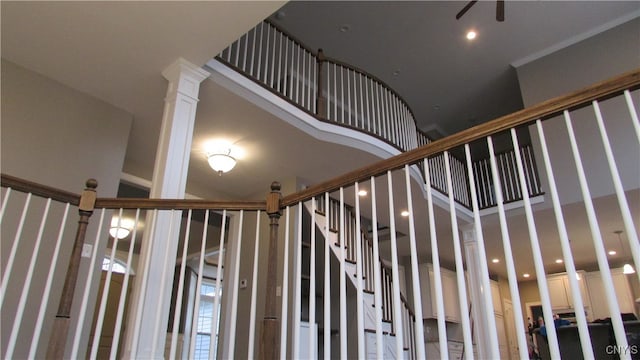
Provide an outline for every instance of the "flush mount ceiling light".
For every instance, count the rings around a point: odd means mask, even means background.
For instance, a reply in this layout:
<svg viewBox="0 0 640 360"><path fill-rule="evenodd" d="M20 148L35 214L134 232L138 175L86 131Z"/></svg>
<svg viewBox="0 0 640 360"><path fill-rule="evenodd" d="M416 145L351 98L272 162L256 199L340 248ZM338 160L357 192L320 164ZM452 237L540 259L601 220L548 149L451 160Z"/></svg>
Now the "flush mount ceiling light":
<svg viewBox="0 0 640 360"><path fill-rule="evenodd" d="M635 271L631 265L627 263L623 267L623 274L631 274L635 273Z"/></svg>
<svg viewBox="0 0 640 360"><path fill-rule="evenodd" d="M236 163L236 159L231 156L231 150L227 148L227 152L223 152L213 153L207 154L209 164L212 169L217 172L220 176L225 173L231 170L235 167Z"/></svg>
<svg viewBox="0 0 640 360"><path fill-rule="evenodd" d="M230 141L219 139L217 140L213 140L207 141L204 145L204 152L207 158L209 166L220 175L230 171L235 167L237 160L243 158L244 154L244 151Z"/></svg>
<svg viewBox="0 0 640 360"><path fill-rule="evenodd" d="M123 218L119 218L116 216L114 216L111 221L111 226L109 230L109 234L116 239L121 239L126 238L134 227L134 221L130 219Z"/></svg>

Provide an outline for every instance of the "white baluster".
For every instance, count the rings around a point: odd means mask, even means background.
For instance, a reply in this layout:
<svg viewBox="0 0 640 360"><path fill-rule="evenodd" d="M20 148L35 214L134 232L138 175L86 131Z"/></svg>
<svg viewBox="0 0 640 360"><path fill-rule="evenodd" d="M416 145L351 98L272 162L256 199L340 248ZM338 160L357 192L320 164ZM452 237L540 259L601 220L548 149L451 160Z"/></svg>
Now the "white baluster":
<svg viewBox="0 0 640 360"><path fill-rule="evenodd" d="M312 206L311 217L310 252L310 260L309 275L310 279L309 290L309 304L308 308L309 316L309 330L307 344L309 345L308 349L308 358L312 359L317 357L317 354L313 351L317 350L312 345L317 341L312 330L316 323L316 298L315 294L316 284L316 255L315 251L316 247L316 232L315 230L317 225L316 214L316 210L317 202L314 196L311 201ZM326 237L325 242L330 241ZM327 217L327 226L329 226L328 221Z"/></svg>
<svg viewBox="0 0 640 360"><path fill-rule="evenodd" d="M324 309L324 329L323 333L324 341L324 350L323 348L324 358L327 360L331 359L331 302L331 294L330 289L331 285L330 274L330 259L331 255L330 250L330 216L330 206L329 193L327 192L325 196L326 225L324 231L325 244L324 259L324 291L323 295Z"/></svg>
<svg viewBox="0 0 640 360"><path fill-rule="evenodd" d="M32 280L36 262L40 248L41 242L51 203L51 198L48 198L46 202L41 221L34 246L33 252L26 275L20 297L8 343L5 358L9 359L13 358L13 354L24 312ZM44 298L42 301L47 302Z"/></svg>
<svg viewBox="0 0 640 360"><path fill-rule="evenodd" d="M303 242L302 233L302 212L303 204L301 202L297 204L296 239L295 247L296 251L294 259L295 263L294 292L294 303L293 301L294 308L293 310L294 322L292 331L293 337L292 359L300 355L300 337L301 315L301 298L302 276L302 240ZM286 351L281 349L281 358L286 355Z"/></svg>
<svg viewBox="0 0 640 360"><path fill-rule="evenodd" d="M57 238L49 269L41 302L36 323L34 330L28 357L30 359L36 358L36 353L43 325L46 307L49 301L50 293L53 281L53 277L58 259L60 249L69 210L70 204L66 203L62 219L60 224Z"/></svg>
<svg viewBox="0 0 640 360"><path fill-rule="evenodd" d="M617 345L622 349L628 349L628 344L618 305L612 279L600 230L592 200L578 148L569 113L566 109L564 115L572 151L577 170L578 178L588 219L597 260L603 282L607 302ZM619 354L622 359L630 359L630 355L627 351Z"/></svg>
<svg viewBox="0 0 640 360"><path fill-rule="evenodd" d="M169 357L171 359L175 359L176 357L178 334L178 330L180 322L183 302L182 302L186 268L187 254L191 224L192 210L189 208L187 219L182 253L180 270L178 284L178 290L176 294L176 308L174 312L173 327ZM132 238L131 244L134 243L139 212L138 208L136 216L136 226L134 229L134 234ZM115 356L113 346L112 348L112 357ZM123 290L127 288L123 286ZM127 276L129 272L127 269Z"/></svg>
<svg viewBox="0 0 640 360"><path fill-rule="evenodd" d="M249 337L248 357L252 359L255 355L254 349L255 345L255 333L256 313L258 269L259 248L260 238L260 216L261 212L259 209L256 214L256 231L255 235L254 258L252 280L252 287L250 311Z"/></svg>
<svg viewBox="0 0 640 360"><path fill-rule="evenodd" d="M568 235L562 211L547 145L541 122L537 119L536 124L538 132L545 168L547 174L549 190L551 197L563 255L565 267L568 274L575 274L576 270ZM594 358L586 317L584 311L575 312L582 351L584 358L589 359ZM581 294L578 282L575 276L568 276L570 287L575 309L584 309L584 305Z"/></svg>
<svg viewBox="0 0 640 360"><path fill-rule="evenodd" d="M640 244L638 240L638 236L632 218L630 209L625 195L620 176L614 157L609 139L606 130L598 102L594 100L593 105L597 122L608 163L622 217L634 262L637 270L636 275L640 281Z"/></svg>
<svg viewBox="0 0 640 360"><path fill-rule="evenodd" d="M472 168L472 161L469 143L465 144L465 151L468 173L468 182L470 187L471 199L471 203L474 220L474 229L478 253L480 271L481 285L484 290L482 293L484 296L484 313L488 314L487 319L487 323L485 328L489 334L491 355L498 357L500 353L499 348L496 321L494 316L490 315L494 313L494 309L491 291L488 291L491 287L485 246L482 229L480 213L477 198L475 181Z"/></svg>
<svg viewBox="0 0 640 360"><path fill-rule="evenodd" d="M524 175L522 163L518 152L513 151L516 155L516 163L517 167L515 170L519 177L521 186L525 189L521 193L524 204L526 218L533 256L539 291L543 308L543 315L546 326L547 336L549 343L549 350L552 358L560 358L559 347L555 329L554 322L549 294L539 241L529 198L529 194L526 190L526 182ZM511 129L512 140L514 149L518 149L519 147L515 129Z"/></svg>
<svg viewBox="0 0 640 360"><path fill-rule="evenodd" d="M289 262L290 224L290 207L287 205L285 212L285 225L284 248L283 278L282 293L282 303L281 312L282 316L280 334L280 356L281 360L286 359L287 353L287 336L288 314L288 298L289 276ZM295 317L299 317L299 312L297 312ZM294 332L298 332L297 331L294 327ZM298 355L292 355L293 357Z"/></svg>
<svg viewBox="0 0 640 360"><path fill-rule="evenodd" d="M2 207L0 210L0 225L2 222L3 217L12 189L11 187L7 187L7 190L5 191L4 198L2 202Z"/></svg>
<svg viewBox="0 0 640 360"><path fill-rule="evenodd" d="M23 229L32 195L31 193L28 193L27 197L26 197L21 216L16 232L7 263L2 278L2 282L0 285L0 307L2 307L9 278L12 271L14 261L18 246L20 242Z"/></svg>
<svg viewBox="0 0 640 360"><path fill-rule="evenodd" d="M126 301L128 286L132 270L131 269L136 238L139 219L140 209L137 209L134 221L134 225L127 255L126 267L118 305L116 317L116 323L114 327L114 337L112 341L111 348L110 359L114 359L116 358L119 345L120 335L124 314L124 309Z"/></svg>
<svg viewBox="0 0 640 360"><path fill-rule="evenodd" d="M422 308L422 303L419 276L415 229L415 224L412 200L412 191L411 187L409 165L405 165L405 174L408 210L409 212L409 233L410 237L409 241L410 249L412 286L413 298L413 302L415 305L415 314L418 319L423 319ZM424 339L424 331L423 324L421 321L415 323L415 331L419 339ZM424 341L417 342L417 356L423 360L425 356Z"/></svg>
<svg viewBox="0 0 640 360"><path fill-rule="evenodd" d="M89 299L89 292L90 294L92 276L90 274L86 279L80 307L76 329L72 336L73 341L72 344L71 354L70 359L77 359L80 344L82 328L85 324L85 320ZM99 238L103 235L102 230L105 214L105 209L102 209L98 226L98 230L97 230L93 245L93 249L89 266L88 269L95 269L97 257Z"/></svg>
<svg viewBox="0 0 640 360"><path fill-rule="evenodd" d="M210 212L209 210L205 210L205 218L203 224L203 230L201 238L201 246L199 254L199 260L197 276L197 280L195 294L195 301L193 313L192 327L191 332L192 336L189 343L189 358L193 359L194 357L196 340L196 336L198 328L198 321L201 297L201 291L204 268L204 261L206 249L206 244Z"/></svg>
<svg viewBox="0 0 640 360"><path fill-rule="evenodd" d="M223 274L223 269L222 264L224 260L225 249L224 244L227 216L226 210L223 210L218 251L218 257L216 267L216 277L215 290L216 294L214 298L213 311L212 328L211 332L212 336L209 346L209 360L213 360L214 358L214 347L217 349L217 335L219 331L220 314L219 307L222 299L220 299Z"/></svg>
<svg viewBox="0 0 640 360"><path fill-rule="evenodd" d="M230 330L228 335L227 343L230 344L229 355L228 357L232 359L235 358L235 352L237 320L238 289L239 285L239 276L241 247L244 211L245 210L240 210L238 226L238 231L237 241L238 241L236 254L234 264L233 284L231 284L231 301L232 307L230 315L231 319L230 326Z"/></svg>
<svg viewBox="0 0 640 360"><path fill-rule="evenodd" d="M431 239L431 261L433 264L433 275L434 289L436 294L444 294L442 287L442 276L440 270L440 252L438 249L438 240L436 232L436 223L433 208L433 195L431 189L431 176L429 166L429 162L426 158L424 161L424 177L426 181L427 201L427 208L429 219L429 239ZM440 296L436 296L436 312L438 315L438 345L440 349L440 356L445 360L449 359L449 353L447 341L447 331L444 312L444 299ZM420 318L416 316L416 322L420 321ZM423 305L421 303L415 306L416 308Z"/></svg>
<svg viewBox="0 0 640 360"><path fill-rule="evenodd" d="M457 283L459 296L459 306L462 319L464 346L467 350L473 348L469 317L467 305L468 303L467 298L466 285L464 275L463 262L459 236L459 230L452 186L450 159L450 154L445 150L444 156L449 206L453 239ZM468 350L465 354L465 360L473 359L473 352Z"/></svg>
<svg viewBox="0 0 640 360"><path fill-rule="evenodd" d="M394 201L392 179L391 171L387 171L388 193L390 230L391 240L391 251L392 273L393 311L393 327L395 331L396 347L396 355L400 357L403 352L403 336L401 320L401 309L402 305L400 295L398 262L397 245L395 219Z"/></svg>
<svg viewBox="0 0 640 360"><path fill-rule="evenodd" d="M640 120L638 119L638 115L634 106L634 104L629 90L625 90L624 93L625 98L626 102L636 134L638 143L640 143Z"/></svg>
<svg viewBox="0 0 640 360"><path fill-rule="evenodd" d="M376 332L376 357L379 359L383 357L384 353L383 344L382 321L382 308L383 304L382 297L382 286L381 265L380 263L378 229L376 195L375 177L372 176L370 181L371 185L371 204L372 218L373 240L373 254L374 276L374 300Z"/></svg>

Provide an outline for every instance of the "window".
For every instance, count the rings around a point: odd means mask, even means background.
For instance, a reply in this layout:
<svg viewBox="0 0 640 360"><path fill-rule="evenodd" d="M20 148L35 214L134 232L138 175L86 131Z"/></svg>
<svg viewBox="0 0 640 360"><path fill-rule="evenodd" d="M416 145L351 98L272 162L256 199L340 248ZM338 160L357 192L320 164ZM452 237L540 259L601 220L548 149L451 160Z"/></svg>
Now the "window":
<svg viewBox="0 0 640 360"><path fill-rule="evenodd" d="M112 272L115 273L119 273L123 274L126 273L126 266L118 260L114 259L112 266ZM105 257L104 259L103 257L102 270L105 271L109 271L110 265L111 265L111 261L109 257Z"/></svg>
<svg viewBox="0 0 640 360"><path fill-rule="evenodd" d="M220 301L219 299L217 309L213 309L216 296L222 296L222 288L216 289L215 282L203 279L200 294L200 301L197 319L197 332L195 340L195 346L194 359L209 359L210 342L212 341L212 331L215 331L215 335L213 347L213 358L216 358L217 352L218 336L218 332L220 316ZM216 323L212 330L212 323L214 320L214 312Z"/></svg>

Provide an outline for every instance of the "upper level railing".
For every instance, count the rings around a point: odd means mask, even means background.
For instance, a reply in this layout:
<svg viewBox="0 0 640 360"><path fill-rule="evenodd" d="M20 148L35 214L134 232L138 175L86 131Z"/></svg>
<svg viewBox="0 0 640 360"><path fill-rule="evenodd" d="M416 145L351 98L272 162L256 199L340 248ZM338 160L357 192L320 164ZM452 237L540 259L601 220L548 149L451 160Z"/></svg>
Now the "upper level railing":
<svg viewBox="0 0 640 360"><path fill-rule="evenodd" d="M216 58L264 86L320 120L338 124L364 132L377 137L404 152L417 147L417 130L413 113L401 96L383 82L371 74L339 61L325 57L321 50L315 52L270 22L263 21L220 53Z"/></svg>
<svg viewBox="0 0 640 360"><path fill-rule="evenodd" d="M256 82L319 120L360 131L375 137L402 151L407 151L431 143L431 139L416 127L416 120L410 107L397 92L375 76L355 67L325 56L322 50L314 51L273 23L265 20L237 40L215 58ZM471 206L469 187L465 177L466 165L453 155L449 160L452 164L451 176L455 201L467 208ZM445 160L441 154L430 159L431 171L431 185L446 196ZM531 160L526 162L527 170L533 179L538 176L532 152L527 152ZM496 205L488 199L492 194L483 191L478 193L483 208ZM511 202L522 198L519 188L510 188L506 193ZM508 171L500 172L505 185L513 183ZM483 172L482 163L474 162L474 171ZM539 187L531 189L532 194L542 194L538 181L534 183ZM478 189L488 189L492 185L483 183ZM423 164L416 164L423 174L424 170ZM477 181L484 181L485 177L479 176Z"/></svg>

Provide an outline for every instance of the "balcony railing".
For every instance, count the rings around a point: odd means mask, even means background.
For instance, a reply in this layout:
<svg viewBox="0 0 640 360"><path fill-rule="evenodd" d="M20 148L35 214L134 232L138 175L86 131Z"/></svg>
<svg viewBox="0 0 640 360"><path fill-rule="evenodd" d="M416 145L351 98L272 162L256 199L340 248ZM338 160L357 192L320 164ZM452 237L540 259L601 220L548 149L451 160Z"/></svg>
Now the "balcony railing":
<svg viewBox="0 0 640 360"><path fill-rule="evenodd" d="M416 120L411 109L401 96L381 80L363 70L325 56L322 50L314 51L270 21L264 21L237 40L219 54L216 59L281 97L319 120L360 131L384 141L401 151L407 151L429 144L432 140L416 126ZM465 174L467 165L455 156L451 156L448 161L452 164L451 179L455 201L470 210L471 204L469 189ZM429 159L431 169L430 180L432 187L447 196L447 190L444 156L441 154ZM499 161L509 161L511 165L505 163L500 173L508 202L522 199L519 186L513 184L513 157ZM491 185L482 174L484 164L480 161L474 162L474 171L478 171L479 193L481 208L496 206L490 191ZM528 176L531 180L531 194L542 194L540 183L535 181L537 174L533 153L529 150L525 164ZM423 175L424 171L423 164L417 164Z"/></svg>

